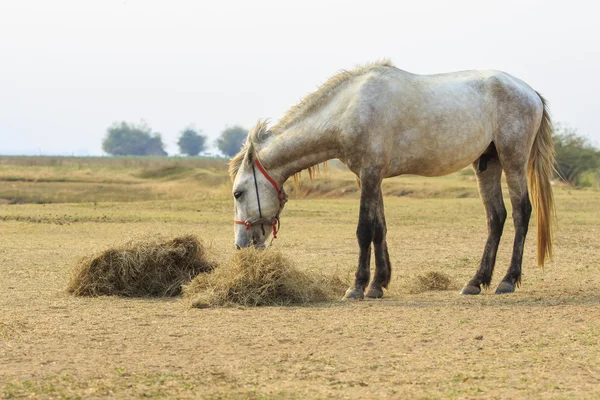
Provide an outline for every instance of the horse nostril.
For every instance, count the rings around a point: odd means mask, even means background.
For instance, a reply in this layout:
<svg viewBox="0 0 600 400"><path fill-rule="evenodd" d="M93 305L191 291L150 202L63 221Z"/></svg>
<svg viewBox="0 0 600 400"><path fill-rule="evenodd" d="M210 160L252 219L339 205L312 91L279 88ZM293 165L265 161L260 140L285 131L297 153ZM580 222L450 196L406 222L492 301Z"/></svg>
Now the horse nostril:
<svg viewBox="0 0 600 400"><path fill-rule="evenodd" d="M240 246L236 244L235 246L237 250L240 250L242 248Z"/></svg>

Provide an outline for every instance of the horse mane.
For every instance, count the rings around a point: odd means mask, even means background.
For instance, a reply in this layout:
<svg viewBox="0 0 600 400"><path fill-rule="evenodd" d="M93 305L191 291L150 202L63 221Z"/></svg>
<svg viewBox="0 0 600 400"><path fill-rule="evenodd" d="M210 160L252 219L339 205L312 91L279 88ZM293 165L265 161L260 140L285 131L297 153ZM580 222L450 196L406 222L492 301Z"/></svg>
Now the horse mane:
<svg viewBox="0 0 600 400"><path fill-rule="evenodd" d="M315 91L305 97L296 105L290 108L273 128L273 130L277 130L290 124L300 115L310 113L327 100L332 92L354 77L359 76L379 67L395 67L388 58L379 61L359 66L352 70L342 70L330 78Z"/></svg>
<svg viewBox="0 0 600 400"><path fill-rule="evenodd" d="M372 70L382 67L395 67L388 58L383 60L363 65L351 70L342 70L330 78L315 91L306 96L296 105L290 108L271 130L268 129L268 120L259 120L255 126L249 132L248 137L240 152L233 157L229 163L229 176L233 182L246 156L249 151L254 151L254 144L260 143L270 135L277 135L284 131L284 127L288 126L298 117L312 112L325 102L330 96L332 92L340 87L354 77L362 75ZM306 169L311 180L320 171L319 164ZM298 189L300 180L301 171L293 175L295 188ZM325 170L328 164L324 163Z"/></svg>
<svg viewBox="0 0 600 400"><path fill-rule="evenodd" d="M234 180L246 156L249 151L254 151L254 144L262 142L269 134L268 125L268 120L259 120L255 126L249 131L246 141L239 152L230 160L228 172L231 180Z"/></svg>

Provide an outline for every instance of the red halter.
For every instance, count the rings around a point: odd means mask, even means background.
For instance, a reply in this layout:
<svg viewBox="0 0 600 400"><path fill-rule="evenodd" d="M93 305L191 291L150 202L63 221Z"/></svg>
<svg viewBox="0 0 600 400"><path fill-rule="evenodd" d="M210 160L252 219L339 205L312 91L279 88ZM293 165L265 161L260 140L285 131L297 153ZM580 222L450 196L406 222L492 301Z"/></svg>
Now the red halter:
<svg viewBox="0 0 600 400"><path fill-rule="evenodd" d="M277 234L280 226L280 220L279 216L284 206L287 201L287 197L281 188L277 184L270 176L266 171L259 161L258 157L254 157L254 162L258 169L264 176L273 186L277 192L278 197L280 204L279 209L276 214L272 219L260 218L253 219L244 221L234 220L234 224L245 225L246 230L250 230L253 225L264 224L271 224L273 231L273 238L277 238ZM260 210L260 202L257 190L257 198L259 202L259 212ZM264 235L264 229L263 232Z"/></svg>

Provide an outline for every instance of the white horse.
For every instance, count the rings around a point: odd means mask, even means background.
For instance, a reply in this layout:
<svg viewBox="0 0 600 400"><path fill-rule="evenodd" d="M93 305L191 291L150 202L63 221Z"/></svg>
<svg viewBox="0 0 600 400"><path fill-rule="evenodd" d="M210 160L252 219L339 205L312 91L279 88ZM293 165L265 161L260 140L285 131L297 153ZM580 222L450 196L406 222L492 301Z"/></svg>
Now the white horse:
<svg viewBox="0 0 600 400"><path fill-rule="evenodd" d="M552 125L544 99L523 81L500 71L469 71L432 75L417 75L396 68L387 61L336 74L320 88L286 113L270 130L265 122L259 122L250 132L243 148L230 162L230 175L233 181L235 241L238 247L255 246L263 247L270 234L277 235L280 213L287 199L282 186L287 179L305 169L311 172L319 163L338 158L359 178L361 194L357 236L360 251L355 283L346 293L345 299L380 298L390 282L391 269L386 240L386 226L381 185L382 179L405 174L438 176L451 173L472 164L476 172L480 195L485 206L489 234L478 271L462 290L462 294L477 294L491 282L498 246L507 214L501 192L501 174L505 173L513 209L515 236L512 259L507 272L495 293L513 292L520 282L523 250L532 208L530 194L537 214L537 243L538 265L543 266L546 256L552 257L552 237L554 205L551 184L554 156L552 141ZM371 243L374 249L376 266L374 277L369 286Z"/></svg>

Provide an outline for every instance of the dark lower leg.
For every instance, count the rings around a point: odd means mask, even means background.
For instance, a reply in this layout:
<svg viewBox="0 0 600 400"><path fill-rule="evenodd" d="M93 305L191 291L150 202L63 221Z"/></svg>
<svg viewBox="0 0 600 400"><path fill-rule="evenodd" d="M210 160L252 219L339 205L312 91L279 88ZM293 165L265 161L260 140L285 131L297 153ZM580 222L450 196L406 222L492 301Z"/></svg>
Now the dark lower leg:
<svg viewBox="0 0 600 400"><path fill-rule="evenodd" d="M501 184L501 178L502 170L498 160L497 155L493 154L488 158L486 168L480 172L474 164L477 176L480 195L485 206L488 231L488 236L479 267L475 275L465 286L461 292L463 294L479 294L481 291L481 286L488 287L491 281L494 269L498 247L500 242L506 217L506 211L502 197Z"/></svg>
<svg viewBox="0 0 600 400"><path fill-rule="evenodd" d="M359 220L356 234L359 247L359 255L358 266L355 278L355 282L354 286L348 289L344 297L347 299L360 299L364 297L364 291L368 284L370 279L371 244L374 238L376 225L377 205L378 207L377 194L379 190L380 181L375 179L370 179L361 177L361 202L359 214Z"/></svg>
<svg viewBox="0 0 600 400"><path fill-rule="evenodd" d="M348 289L344 297L346 299L362 299L364 296L364 291L370 280L370 269L371 247L374 231L374 221L368 217L368 211L361 206L358 228L357 229L357 236L359 247L359 254L358 267L355 276L355 281L354 286Z"/></svg>
<svg viewBox="0 0 600 400"><path fill-rule="evenodd" d="M501 237L506 216L506 210L503 208L488 212L488 236L479 267L474 277L466 285L478 289L477 292L479 292L482 284L485 288L489 287L492 277L496 259L497 252ZM464 293L468 295L472 293Z"/></svg>
<svg viewBox="0 0 600 400"><path fill-rule="evenodd" d="M357 271L355 275L355 288L364 292L364 288L368 285L370 278L371 245L373 233L373 228L372 224L366 223L359 227L359 232L357 232L359 247L359 259Z"/></svg>
<svg viewBox="0 0 600 400"><path fill-rule="evenodd" d="M391 265L388 250L386 236L387 230L384 212L382 196L380 192L379 205L378 209L379 213L375 226L374 238L373 241L376 267L375 270L375 276L367 292L367 297L379 298L383 296L383 289L388 287L391 277Z"/></svg>
<svg viewBox="0 0 600 400"><path fill-rule="evenodd" d="M387 244L386 239L382 243L374 245L375 251L375 256L376 266L375 277L372 284L380 287L387 288L389 284L391 277L391 264L389 256Z"/></svg>
<svg viewBox="0 0 600 400"><path fill-rule="evenodd" d="M522 261L525 241L528 230L528 225L532 211L532 207L527 192L525 196L518 200L516 205L513 201L513 218L515 226L515 237L514 241L513 252L509 269L496 290L496 294L513 292L520 284L521 276Z"/></svg>

